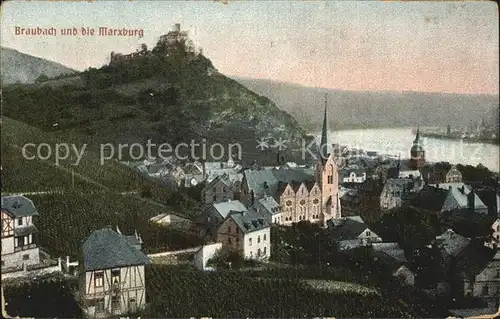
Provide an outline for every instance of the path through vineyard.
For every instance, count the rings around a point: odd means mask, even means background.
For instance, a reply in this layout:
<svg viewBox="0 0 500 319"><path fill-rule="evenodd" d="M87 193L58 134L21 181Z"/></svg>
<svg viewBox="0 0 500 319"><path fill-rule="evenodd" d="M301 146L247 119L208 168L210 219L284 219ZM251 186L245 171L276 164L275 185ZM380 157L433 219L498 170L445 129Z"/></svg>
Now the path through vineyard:
<svg viewBox="0 0 500 319"><path fill-rule="evenodd" d="M80 173L74 172L74 170L65 167L60 165L57 165L48 160L40 160L44 163L51 166L61 170L67 173L72 174L73 178L78 178L82 180L92 184L100 188L105 191L111 191L108 187ZM2 193L3 196L7 196L40 195L44 195L53 193L59 191L54 189L49 189L42 191L34 191L36 192L31 191L10 193ZM120 192L117 194L126 195L137 195L140 193L137 191L126 191L124 192ZM14 148L24 151L21 147L15 144L11 144ZM32 152L25 150L29 155L33 156Z"/></svg>

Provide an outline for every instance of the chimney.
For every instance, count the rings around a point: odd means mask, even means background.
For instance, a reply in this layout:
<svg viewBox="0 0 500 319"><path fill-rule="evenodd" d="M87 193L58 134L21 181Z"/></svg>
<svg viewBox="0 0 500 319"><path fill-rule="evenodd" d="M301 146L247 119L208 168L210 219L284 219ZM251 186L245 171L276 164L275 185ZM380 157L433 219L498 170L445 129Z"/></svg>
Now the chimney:
<svg viewBox="0 0 500 319"><path fill-rule="evenodd" d="M471 190L469 194L467 196L467 205L469 209L474 210L475 206L475 194L473 190Z"/></svg>

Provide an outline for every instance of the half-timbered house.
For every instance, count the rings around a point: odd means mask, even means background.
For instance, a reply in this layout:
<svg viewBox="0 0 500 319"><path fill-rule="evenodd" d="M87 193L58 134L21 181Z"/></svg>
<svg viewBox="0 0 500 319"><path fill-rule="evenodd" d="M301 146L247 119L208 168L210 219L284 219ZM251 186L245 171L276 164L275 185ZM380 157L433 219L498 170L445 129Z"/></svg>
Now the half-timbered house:
<svg viewBox="0 0 500 319"><path fill-rule="evenodd" d="M140 249L140 236L125 236L108 228L93 232L86 240L83 245L83 269L81 283L82 301L87 316L99 318L122 314L135 313L144 308L146 299L145 288L145 265L149 263L149 259Z"/></svg>
<svg viewBox="0 0 500 319"><path fill-rule="evenodd" d="M10 268L20 268L27 266L35 265L40 263L40 258L39 249L36 243L36 238L37 230L33 223L33 216L39 215L37 210L31 200L23 196L3 196L1 199L1 226L2 230L1 237L1 264L3 270Z"/></svg>

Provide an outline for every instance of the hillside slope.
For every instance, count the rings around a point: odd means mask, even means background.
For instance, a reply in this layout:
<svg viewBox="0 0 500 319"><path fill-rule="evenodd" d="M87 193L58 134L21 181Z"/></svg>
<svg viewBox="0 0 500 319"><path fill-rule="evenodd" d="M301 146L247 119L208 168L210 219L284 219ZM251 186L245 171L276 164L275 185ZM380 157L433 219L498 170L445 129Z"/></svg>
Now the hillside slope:
<svg viewBox="0 0 500 319"><path fill-rule="evenodd" d="M324 103L324 94L328 93L331 127L340 128L385 127L432 126L445 126L450 125L457 128L478 121L483 117L493 125L498 125L498 107L499 99L498 95L470 95L412 92L368 92L336 90L306 87L295 84L263 79L257 79L233 77L238 81L250 89L271 99L285 111L288 112L309 129L318 130L321 122L321 113Z"/></svg>
<svg viewBox="0 0 500 319"><path fill-rule="evenodd" d="M0 50L1 72L1 81L2 85L17 83L25 83L23 84L33 83L40 75L45 74L48 78L59 76L65 74L69 74L77 72L77 71L55 62L29 55L10 48L1 47Z"/></svg>
<svg viewBox="0 0 500 319"><path fill-rule="evenodd" d="M279 109L272 101L249 90L237 82L217 72L209 59L201 55L195 57L185 54L167 55L154 49L146 54L97 69L90 69L72 78L80 78L70 83L55 80L33 85L15 85L4 89L4 115L47 131L53 131L60 136L79 136L81 140L95 145L110 143L114 145L138 143L145 146L148 140L155 144L167 143L173 147L181 143L206 144L205 151L209 154L210 146L218 142L224 147L225 155L215 151L214 157L228 158L229 144L239 144L242 149L242 160L250 163L256 159L267 158L274 163L276 159L276 153L265 154L256 149L257 139L270 135L288 140L291 145L299 146L306 133L289 114ZM195 149L196 155L203 152L201 146ZM120 159L127 159L126 149ZM238 151L234 147L233 156Z"/></svg>

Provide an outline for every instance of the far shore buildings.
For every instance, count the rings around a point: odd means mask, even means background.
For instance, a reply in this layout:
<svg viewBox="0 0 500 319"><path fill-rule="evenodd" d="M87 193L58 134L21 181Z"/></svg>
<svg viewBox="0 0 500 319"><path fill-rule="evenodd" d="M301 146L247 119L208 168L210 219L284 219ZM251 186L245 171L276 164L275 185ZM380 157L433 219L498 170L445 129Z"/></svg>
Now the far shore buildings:
<svg viewBox="0 0 500 319"><path fill-rule="evenodd" d="M38 212L31 200L23 196L1 196L1 222L2 226L1 245L1 266L2 270L11 269L15 269L40 264L40 252L37 243L36 235L38 231L33 223L33 217L38 215Z"/></svg>
<svg viewBox="0 0 500 319"><path fill-rule="evenodd" d="M286 165L276 168L265 168L245 170L242 183L241 201L250 206L254 205L255 201L265 196L272 196L281 206L281 219L280 224L288 225L302 221L308 221L325 226L329 218L341 218L341 211L339 193L339 168L333 150L333 144L328 142L327 109L325 100L324 118L320 146L320 157L315 169L308 167L290 167Z"/></svg>
<svg viewBox="0 0 500 319"><path fill-rule="evenodd" d="M98 318L134 313L144 308L146 302L145 265L150 263L148 257L140 251L141 247L141 241L139 235L125 236L109 228L93 231L83 244L83 271L81 277L80 294L86 316Z"/></svg>

